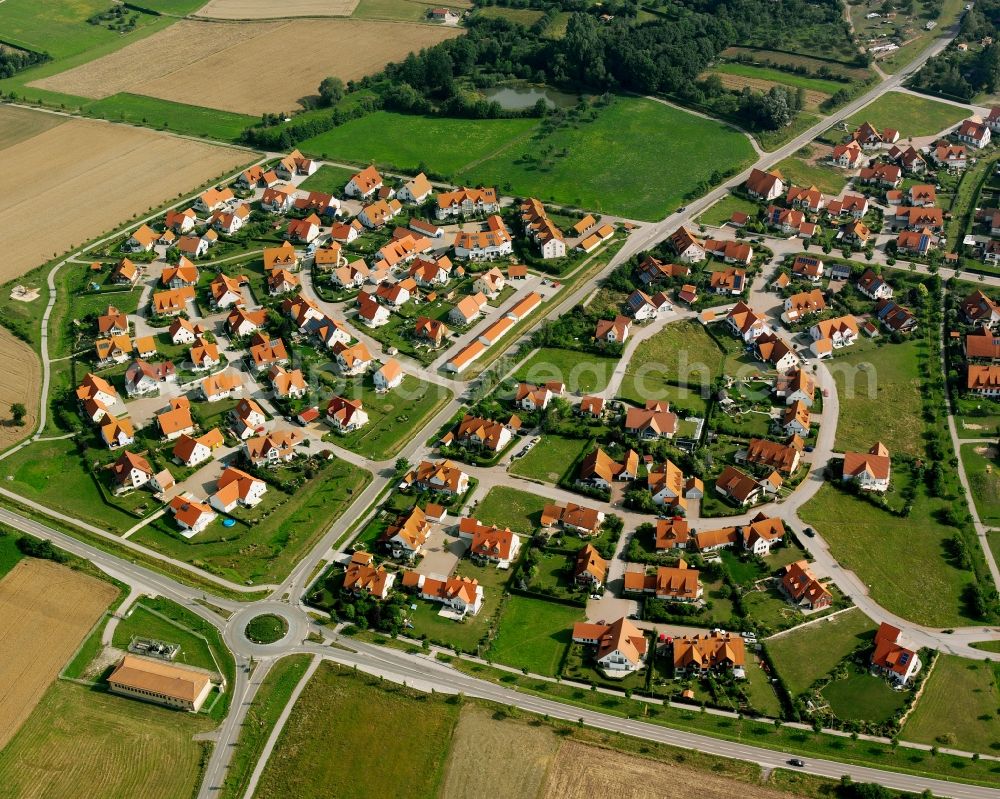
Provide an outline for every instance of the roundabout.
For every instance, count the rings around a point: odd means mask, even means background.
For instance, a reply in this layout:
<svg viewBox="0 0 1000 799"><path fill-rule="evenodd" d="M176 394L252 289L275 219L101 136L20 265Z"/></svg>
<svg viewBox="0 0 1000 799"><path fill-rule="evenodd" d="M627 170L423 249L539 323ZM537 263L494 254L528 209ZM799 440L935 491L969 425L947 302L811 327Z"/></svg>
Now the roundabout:
<svg viewBox="0 0 1000 799"><path fill-rule="evenodd" d="M285 603L274 600L256 603L233 615L226 626L224 637L234 652L245 657L271 656L290 644L300 643L307 635L310 622L308 617L303 613L294 609Z"/></svg>

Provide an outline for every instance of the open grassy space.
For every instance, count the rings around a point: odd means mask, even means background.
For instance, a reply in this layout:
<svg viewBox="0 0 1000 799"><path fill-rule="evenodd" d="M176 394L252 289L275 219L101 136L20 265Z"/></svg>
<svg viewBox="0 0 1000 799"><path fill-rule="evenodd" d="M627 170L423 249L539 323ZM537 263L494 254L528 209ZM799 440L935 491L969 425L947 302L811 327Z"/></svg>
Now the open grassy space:
<svg viewBox="0 0 1000 799"><path fill-rule="evenodd" d="M726 224L735 212L743 212L754 218L759 207L756 203L734 195L727 195L711 206L698 218L698 222L705 225L722 226Z"/></svg>
<svg viewBox="0 0 1000 799"><path fill-rule="evenodd" d="M815 78L766 67L749 64L737 63L724 63L712 68L715 72L769 80L796 88L800 87L808 91L815 91L831 95L844 88L848 85L838 81Z"/></svg>
<svg viewBox="0 0 1000 799"><path fill-rule="evenodd" d="M301 654L283 657L274 664L255 695L248 712L227 771L226 780L219 799L242 799L253 770L273 728L296 686L308 667L310 655Z"/></svg>
<svg viewBox="0 0 1000 799"><path fill-rule="evenodd" d="M460 706L351 672L324 661L304 689L265 768L255 795L258 799L284 799L289 796L307 797L332 796L354 797L397 796L404 785L406 797L433 799L438 794L453 730Z"/></svg>
<svg viewBox="0 0 1000 799"><path fill-rule="evenodd" d="M421 0L360 0L351 17L362 19L384 19L415 22L428 21L428 12L432 5ZM448 6L453 9L459 9L468 7L467 2L463 1Z"/></svg>
<svg viewBox="0 0 1000 799"><path fill-rule="evenodd" d="M916 742L949 747L996 756L1000 751L1000 693L998 664L970 660L951 655L941 654L934 665L923 692L901 733L901 737Z"/></svg>
<svg viewBox="0 0 1000 799"><path fill-rule="evenodd" d="M285 494L272 486L259 507L246 513L254 514L267 507L276 510L252 525L238 523L234 528L224 528L218 519L193 538L185 539L178 534L171 519L164 517L137 531L131 539L166 554L232 580L254 582L267 582L282 579L304 552L309 550L351 503L356 495L371 479L371 473L335 458L318 471L315 477L292 494Z"/></svg>
<svg viewBox="0 0 1000 799"><path fill-rule="evenodd" d="M106 503L94 479L81 459L72 438L63 440L36 442L20 450L0 463L0 474L7 489L68 514L74 518L116 533L123 532L137 523L138 519L122 511L119 507Z"/></svg>
<svg viewBox="0 0 1000 799"><path fill-rule="evenodd" d="M85 105L82 110L85 115L115 121L120 121L167 130L178 134L198 136L226 141L235 141L246 128L260 120L252 116L169 101L162 99L129 93L120 93Z"/></svg>
<svg viewBox="0 0 1000 799"><path fill-rule="evenodd" d="M371 161L385 167L392 167L405 172L416 172L422 163L434 172L446 175L455 175L465 166L492 155L516 139L526 136L539 122L533 119L474 120L416 116L380 111L349 122L300 143L299 148L304 153L365 164Z"/></svg>
<svg viewBox="0 0 1000 799"><path fill-rule="evenodd" d="M360 392L360 397L370 422L358 430L343 434L331 433L331 440L344 448L375 460L384 460L397 454L416 432L422 429L433 416L453 395L445 388L421 380L411 375L406 375L399 386L383 394L378 394L373 387L366 384Z"/></svg>
<svg viewBox="0 0 1000 799"><path fill-rule="evenodd" d="M769 717L775 718L780 717L782 710L782 705L770 681L770 676L761 667L756 659L747 659L745 667L749 699L752 706L756 711Z"/></svg>
<svg viewBox="0 0 1000 799"><path fill-rule="evenodd" d="M961 108L930 99L897 92L888 92L846 120L850 130L867 121L880 130L889 127L897 129L900 133L901 138L934 135L966 118L969 114Z"/></svg>
<svg viewBox="0 0 1000 799"><path fill-rule="evenodd" d="M529 27L539 20L544 14L542 10L527 8L511 8L496 6L482 7L477 13L477 16L488 18L501 18Z"/></svg>
<svg viewBox="0 0 1000 799"><path fill-rule="evenodd" d="M844 679L835 680L824 687L822 694L828 702L833 713L842 720L863 720L875 722L885 722L906 704L906 694L892 690L886 679L863 672L852 672Z"/></svg>
<svg viewBox="0 0 1000 799"><path fill-rule="evenodd" d="M462 172L462 179L503 186L513 193L639 219L659 219L682 203L688 192L714 173L737 171L747 165L754 155L746 136L719 122L698 117L684 111L647 99L617 99L612 105L597 111L597 119L562 127L527 146L515 146ZM550 147L553 155L540 160L536 157L540 147Z"/></svg>
<svg viewBox="0 0 1000 799"><path fill-rule="evenodd" d="M357 171L330 165L323 165L314 174L308 177L299 185L300 189L329 193L339 197L343 194L344 188Z"/></svg>
<svg viewBox="0 0 1000 799"><path fill-rule="evenodd" d="M119 32L110 30L104 25L89 25L86 20L95 14L107 11L110 6L105 0L49 0L45 5L45 14L40 14L36 0L5 0L0 9L0 29L5 42L39 52L47 52L57 59L73 55L123 37ZM136 27L146 26L156 19L148 15L139 14ZM134 34L125 35L133 39Z"/></svg>
<svg viewBox="0 0 1000 799"><path fill-rule="evenodd" d="M803 187L815 186L827 195L838 195L844 188L847 181L845 172L827 165L810 163L802 157L792 156L776 164L776 169L789 181L798 186Z"/></svg>
<svg viewBox="0 0 1000 799"><path fill-rule="evenodd" d="M124 796L141 796L150 799L174 799L193 795L199 783L207 745L192 740L193 735L211 730L217 724L204 715L193 715L97 691L66 681L58 681L50 687L25 724L0 755L0 783L6 796L42 796L57 797L86 796L92 799L119 799Z"/></svg>
<svg viewBox="0 0 1000 799"><path fill-rule="evenodd" d="M920 381L918 355L919 341L913 340L897 344L888 344L875 348L865 348L836 358L826 364L836 379L840 405L835 447L837 451L868 451L877 438L887 446L891 454L906 453L916 456L923 455ZM878 419L877 431L872 425L872 419ZM893 413L885 413L886 408L891 408Z"/></svg>
<svg viewBox="0 0 1000 799"><path fill-rule="evenodd" d="M23 557L21 552L17 545L17 538L15 534L7 528L0 528L0 578L7 574Z"/></svg>
<svg viewBox="0 0 1000 799"><path fill-rule="evenodd" d="M857 608L838 614L825 620L784 634L767 642L767 649L793 695L804 691L818 679L827 674L859 645L872 639L876 625Z"/></svg>
<svg viewBox="0 0 1000 799"><path fill-rule="evenodd" d="M222 671L222 663L218 662L218 653L213 653L212 648L204 637L177 623L164 617L154 609L139 601L128 613L127 618L121 620L115 630L112 641L113 646L126 650L133 637L150 638L164 643L179 644L181 648L174 659L176 663L185 664L216 672ZM160 599L159 604L168 601Z"/></svg>
<svg viewBox="0 0 1000 799"><path fill-rule="evenodd" d="M641 400L648 399L663 399L664 382L686 385L690 388L709 387L722 372L725 355L703 326L694 321L687 320L667 325L663 330L650 338L637 349L629 364L619 394L626 398Z"/></svg>
<svg viewBox="0 0 1000 799"><path fill-rule="evenodd" d="M618 360L580 351L545 347L536 352L515 372L514 379L539 384L555 380L563 382L568 391L586 394L602 391L606 387Z"/></svg>
<svg viewBox="0 0 1000 799"><path fill-rule="evenodd" d="M494 486L485 497L479 500L471 514L485 524L494 524L501 527L508 527L516 532L529 533L540 525L540 516L543 509L549 502L545 497L506 486Z"/></svg>
<svg viewBox="0 0 1000 799"><path fill-rule="evenodd" d="M978 514L985 525L992 526L1000 526L1000 463L995 456L997 449L995 445L973 444L966 444L961 447L961 456ZM995 455L991 459L990 454Z"/></svg>
<svg viewBox="0 0 1000 799"><path fill-rule="evenodd" d="M511 596L504 607L499 626L489 653L489 658L499 663L519 668L526 668L532 672L552 676L557 673L560 662L571 639L572 627L575 622L584 620L584 609L520 596Z"/></svg>
<svg viewBox="0 0 1000 799"><path fill-rule="evenodd" d="M552 483L557 483L566 471L576 460L589 443L583 439L575 439L552 435L545 435L526 455L514 461L509 469L511 473Z"/></svg>
<svg viewBox="0 0 1000 799"><path fill-rule="evenodd" d="M947 546L955 530L937 522L935 515L943 509L945 501L918 493L908 518L897 517L828 485L824 485L815 497L800 510L800 517L819 532L829 544L833 554L844 568L854 571L868 585L871 596L880 604L895 613L917 623L944 627L969 623L964 611L963 593L970 580L970 574L952 565L947 559Z"/></svg>

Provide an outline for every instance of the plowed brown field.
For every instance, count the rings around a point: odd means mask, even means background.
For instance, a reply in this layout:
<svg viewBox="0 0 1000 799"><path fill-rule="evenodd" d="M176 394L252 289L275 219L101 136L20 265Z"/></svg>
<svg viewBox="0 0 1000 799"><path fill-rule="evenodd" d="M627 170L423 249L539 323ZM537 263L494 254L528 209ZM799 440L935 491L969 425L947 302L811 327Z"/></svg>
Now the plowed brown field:
<svg viewBox="0 0 1000 799"><path fill-rule="evenodd" d="M29 558L21 561L0 582L0 750L4 747L31 712L53 680L116 595L118 591L110 584L50 561Z"/></svg>
<svg viewBox="0 0 1000 799"><path fill-rule="evenodd" d="M70 119L2 150L3 169L0 182L0 251L5 254L0 266L0 283L8 281L69 249L116 227L124 221L253 159L244 151L188 140L148 130L81 119ZM0 126L9 112L18 110L0 106Z"/></svg>
<svg viewBox="0 0 1000 799"><path fill-rule="evenodd" d="M459 28L407 23L346 19L235 23L182 20L163 31L89 63L31 84L45 89L98 98L124 91L195 105L254 115L296 109L300 98L315 94L322 78L333 75L347 81L377 72L387 63L461 34ZM252 74L252 80L237 79Z"/></svg>

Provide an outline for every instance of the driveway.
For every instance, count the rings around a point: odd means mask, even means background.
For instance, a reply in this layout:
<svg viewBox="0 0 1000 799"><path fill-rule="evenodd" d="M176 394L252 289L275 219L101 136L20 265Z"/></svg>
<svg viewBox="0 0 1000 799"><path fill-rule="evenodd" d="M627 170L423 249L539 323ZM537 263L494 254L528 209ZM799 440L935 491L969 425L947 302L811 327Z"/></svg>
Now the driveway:
<svg viewBox="0 0 1000 799"><path fill-rule="evenodd" d="M416 569L417 572L426 576L446 577L452 574L461 558L466 554L470 543L446 532L456 528L439 525L433 525L432 530L424 547L424 557Z"/></svg>

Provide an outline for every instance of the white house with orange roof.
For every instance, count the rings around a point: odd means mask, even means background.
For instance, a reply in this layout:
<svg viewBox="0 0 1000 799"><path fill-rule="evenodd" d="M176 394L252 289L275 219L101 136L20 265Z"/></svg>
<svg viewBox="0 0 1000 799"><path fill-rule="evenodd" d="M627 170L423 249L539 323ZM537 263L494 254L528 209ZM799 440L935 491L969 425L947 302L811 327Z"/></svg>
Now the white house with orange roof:
<svg viewBox="0 0 1000 799"><path fill-rule="evenodd" d="M374 385L377 393L384 393L400 385L405 375L401 366L397 360L390 358L378 369L374 372L373 379Z"/></svg>

